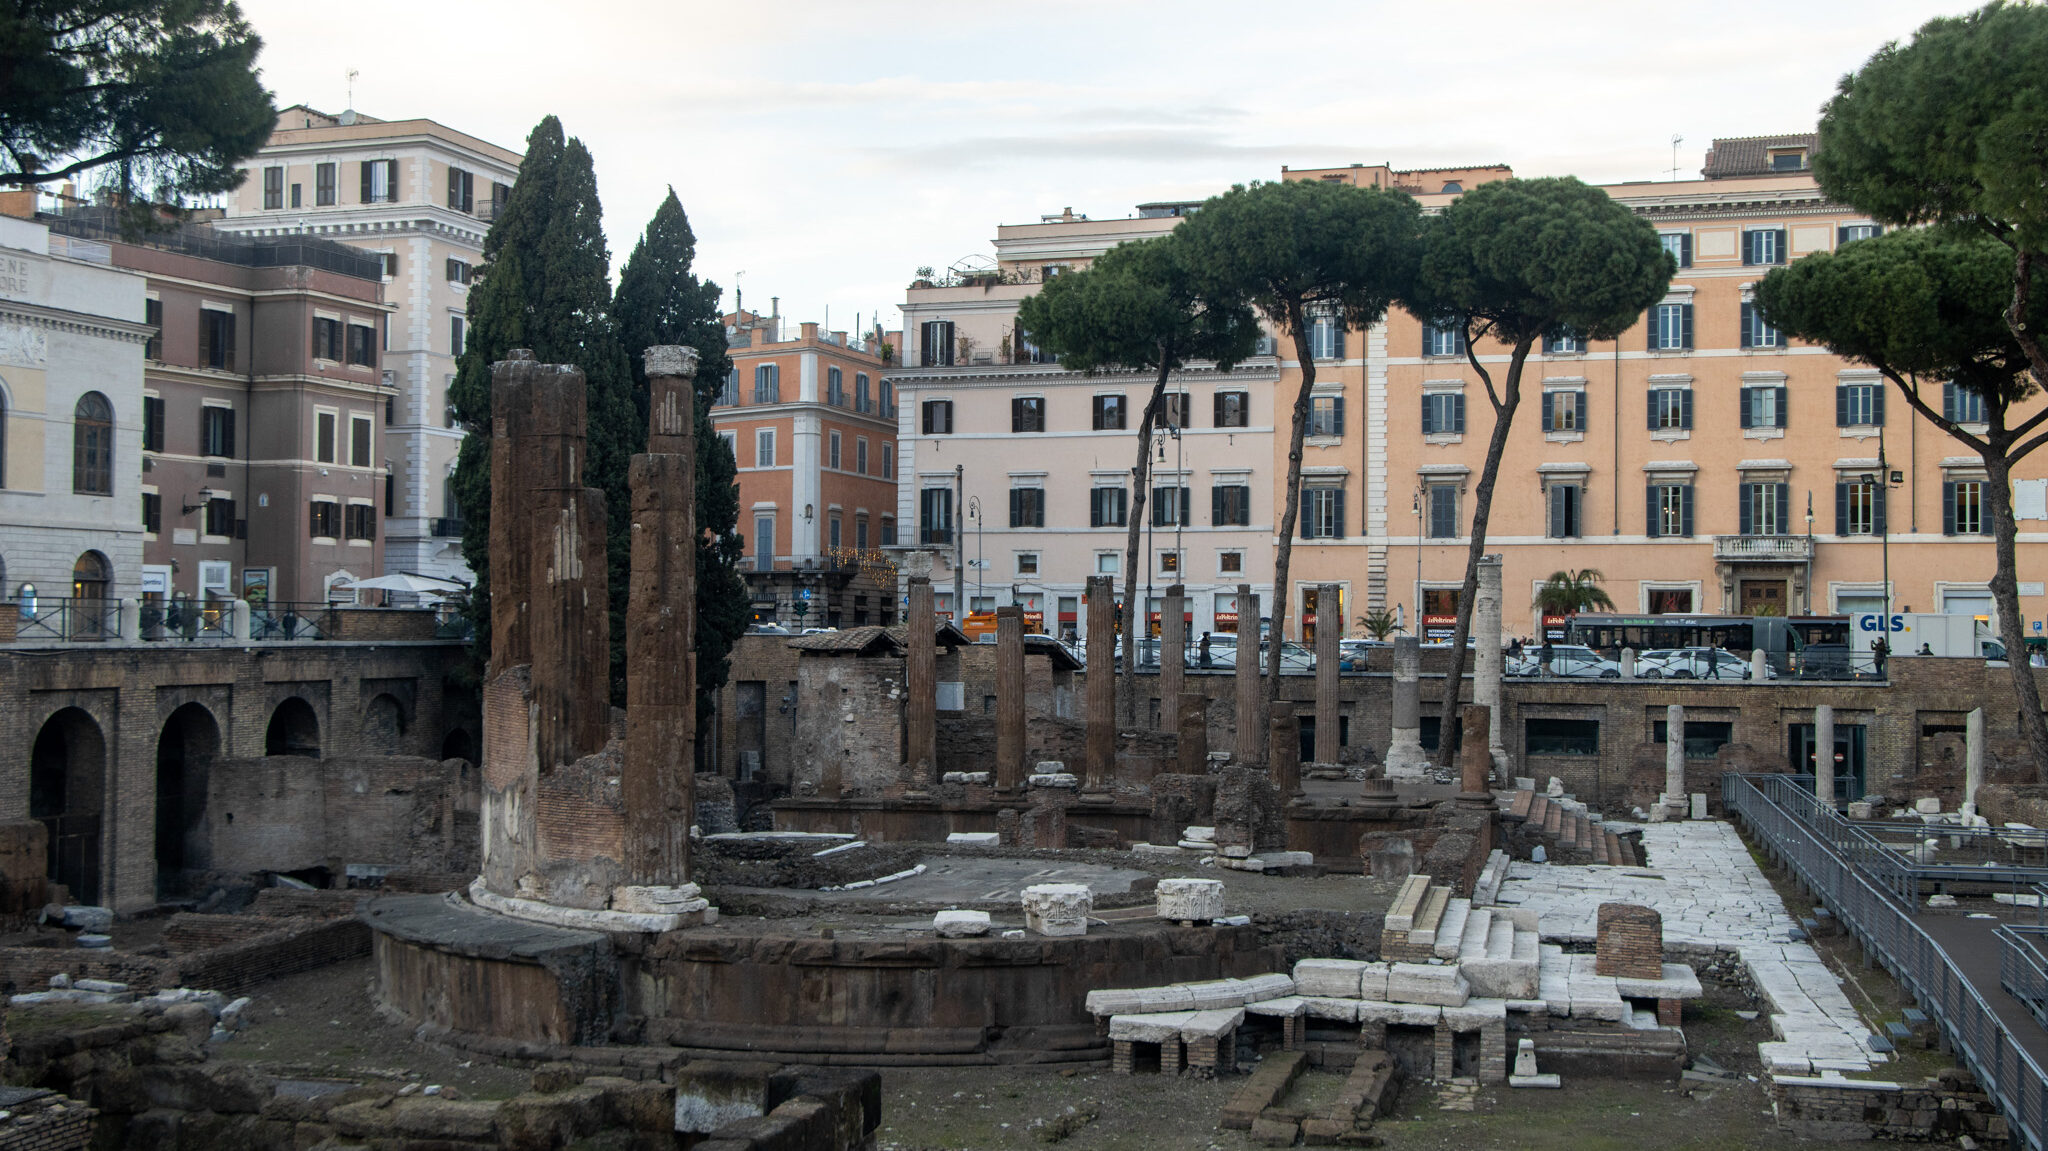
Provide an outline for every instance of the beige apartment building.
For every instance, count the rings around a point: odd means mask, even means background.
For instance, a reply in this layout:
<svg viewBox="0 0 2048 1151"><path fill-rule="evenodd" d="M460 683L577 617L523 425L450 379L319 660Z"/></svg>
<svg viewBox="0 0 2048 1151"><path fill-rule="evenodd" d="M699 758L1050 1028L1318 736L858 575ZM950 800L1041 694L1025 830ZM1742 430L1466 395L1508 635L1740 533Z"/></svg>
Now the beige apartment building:
<svg viewBox="0 0 2048 1151"><path fill-rule="evenodd" d="M1017 308L1049 278L1081 267L1116 244L1162 235L1178 223L1192 204L1143 204L1131 218L1092 220L1068 211L1031 224L998 227L995 263L914 282L904 302L903 364L887 373L898 401L897 543L930 552L937 610L957 619L956 580L970 612L1016 603L1053 635L1085 632L1084 581L1095 574L1123 577L1137 428L1155 378L1152 373L1085 373L1064 369L1034 347L1016 322ZM1151 474L1136 586L1156 627L1167 586L1185 584L1191 633L1237 629L1239 582L1269 595L1272 581L1274 385L1279 375L1272 354L1261 354L1225 373L1200 364L1175 374L1151 445Z"/></svg>
<svg viewBox="0 0 2048 1151"><path fill-rule="evenodd" d="M396 393L381 423L396 475L382 530L384 569L467 581L472 577L460 553L461 521L448 488L463 432L449 415L446 394L467 336L466 296L490 222L508 195L521 161L520 154L426 119L383 121L351 110L331 115L300 105L285 109L267 146L247 164L247 178L229 198L222 230L269 237L305 234L336 240L381 258L386 301L395 305L380 352L384 376Z"/></svg>

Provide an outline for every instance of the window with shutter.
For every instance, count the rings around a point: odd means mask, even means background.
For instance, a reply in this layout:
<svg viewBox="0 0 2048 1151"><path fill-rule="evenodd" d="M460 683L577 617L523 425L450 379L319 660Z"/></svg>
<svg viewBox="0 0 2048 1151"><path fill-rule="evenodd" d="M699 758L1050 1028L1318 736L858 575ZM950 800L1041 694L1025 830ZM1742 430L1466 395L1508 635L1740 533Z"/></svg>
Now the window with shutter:
<svg viewBox="0 0 2048 1151"><path fill-rule="evenodd" d="M165 402L160 396L145 396L144 404L143 450L160 451L164 450L164 436Z"/></svg>
<svg viewBox="0 0 2048 1151"><path fill-rule="evenodd" d="M1216 427L1248 427L1248 394L1243 392L1231 392L1218 392L1214 398L1214 423Z"/></svg>
<svg viewBox="0 0 2048 1151"><path fill-rule="evenodd" d="M1428 487L1428 525L1427 534L1429 538L1443 539L1456 538L1458 533L1457 487L1449 484L1435 484Z"/></svg>

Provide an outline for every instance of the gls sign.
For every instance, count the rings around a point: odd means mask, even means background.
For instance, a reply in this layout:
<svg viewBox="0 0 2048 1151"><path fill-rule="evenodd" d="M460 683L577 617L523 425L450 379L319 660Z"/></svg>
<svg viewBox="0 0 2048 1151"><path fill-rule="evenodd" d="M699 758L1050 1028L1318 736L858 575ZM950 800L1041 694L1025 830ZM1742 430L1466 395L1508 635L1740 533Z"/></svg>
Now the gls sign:
<svg viewBox="0 0 2048 1151"><path fill-rule="evenodd" d="M1856 626L1859 631L1876 633L1887 630L1883 625L1884 616L1879 613L1859 613L1856 617ZM1904 615L1895 614L1890 617L1891 622L1889 630L1894 633L1909 631Z"/></svg>

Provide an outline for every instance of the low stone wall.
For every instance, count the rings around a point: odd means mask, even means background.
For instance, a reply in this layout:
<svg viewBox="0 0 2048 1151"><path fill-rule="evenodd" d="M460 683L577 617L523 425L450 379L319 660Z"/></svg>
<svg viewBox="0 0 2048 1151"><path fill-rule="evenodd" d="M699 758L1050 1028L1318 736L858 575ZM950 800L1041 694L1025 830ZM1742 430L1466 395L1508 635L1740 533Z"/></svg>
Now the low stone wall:
<svg viewBox="0 0 2048 1151"><path fill-rule="evenodd" d="M0 991L10 994L44 990L56 974L123 982L141 993L184 986L236 994L267 981L370 953L368 928L355 919L300 919L182 913L174 918L165 930L165 944L174 954L166 957L70 947L0 947Z"/></svg>
<svg viewBox="0 0 2048 1151"><path fill-rule="evenodd" d="M2001 1145L2011 1136L2009 1122L1998 1114L1996 1107L1969 1074L1953 1070L1918 1086L1878 1081L1784 1077L1772 1077L1765 1082L1780 1127L1803 1138L1834 1140L1945 1141L1967 1136Z"/></svg>

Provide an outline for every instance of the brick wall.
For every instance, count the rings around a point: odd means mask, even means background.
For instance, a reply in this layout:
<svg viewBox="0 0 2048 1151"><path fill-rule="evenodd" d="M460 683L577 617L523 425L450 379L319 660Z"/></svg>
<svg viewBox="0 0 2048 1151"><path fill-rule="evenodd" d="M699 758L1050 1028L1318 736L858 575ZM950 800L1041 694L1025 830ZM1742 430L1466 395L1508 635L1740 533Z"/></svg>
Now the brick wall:
<svg viewBox="0 0 2048 1151"><path fill-rule="evenodd" d="M461 762L407 756L310 758L273 756L216 761L210 772L207 815L214 869L227 872L292 871L325 866L335 870L350 863L435 871L474 869L477 863L468 844L457 841L459 798L473 776Z"/></svg>
<svg viewBox="0 0 2048 1151"><path fill-rule="evenodd" d="M1603 903L1597 908L1596 973L1603 976L1643 979L1662 979L1663 941L1660 914L1652 908L1622 903Z"/></svg>
<svg viewBox="0 0 2048 1151"><path fill-rule="evenodd" d="M279 930L179 958L182 985L238 994L270 980L370 954L371 942L369 928L359 919L337 919L310 924L293 924Z"/></svg>

